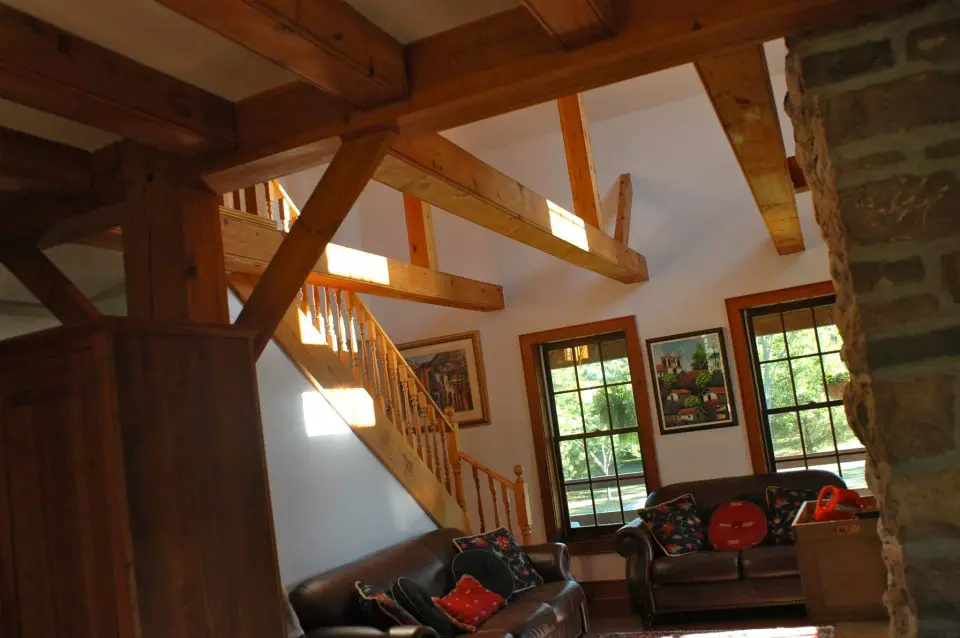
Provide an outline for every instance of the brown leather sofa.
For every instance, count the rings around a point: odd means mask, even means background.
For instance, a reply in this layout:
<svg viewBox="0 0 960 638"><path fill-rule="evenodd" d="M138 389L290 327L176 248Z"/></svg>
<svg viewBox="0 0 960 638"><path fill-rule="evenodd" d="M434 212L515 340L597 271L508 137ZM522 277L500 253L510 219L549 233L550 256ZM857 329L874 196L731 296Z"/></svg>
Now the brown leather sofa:
<svg viewBox="0 0 960 638"><path fill-rule="evenodd" d="M433 595L440 596L453 589L452 561L457 552L452 539L469 534L455 529L439 529L425 535L377 552L357 561L309 579L291 591L290 599L308 638L373 638L381 632L358 626L364 623L357 613L354 582L360 580L376 588L387 588L401 576L409 577ZM588 620L584 591L569 573L570 557L567 546L557 543L524 547L545 583L541 586L519 593L499 612L482 625L476 636L483 638L500 638L508 636L546 638L576 638L587 632ZM401 627L390 631L391 638L415 638L436 635L430 630Z"/></svg>
<svg viewBox="0 0 960 638"><path fill-rule="evenodd" d="M679 556L666 556L640 519L636 518L616 532L615 550L627 559L626 576L632 606L646 625L651 624L657 614L713 609L803 604L804 599L793 545L763 545L740 551L721 551L707 550ZM749 494L765 498L766 486L819 489L826 485L846 486L841 478L831 473L815 469L785 473L753 475L673 484L655 491L648 496L645 507L657 505L688 493L693 494L700 512Z"/></svg>

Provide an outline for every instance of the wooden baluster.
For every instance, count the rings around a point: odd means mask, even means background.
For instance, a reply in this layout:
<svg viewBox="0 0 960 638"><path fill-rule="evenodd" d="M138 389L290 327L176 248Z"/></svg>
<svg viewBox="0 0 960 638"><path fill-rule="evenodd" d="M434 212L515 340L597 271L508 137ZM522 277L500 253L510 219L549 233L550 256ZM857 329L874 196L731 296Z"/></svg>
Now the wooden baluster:
<svg viewBox="0 0 960 638"><path fill-rule="evenodd" d="M448 437L448 430L444 420L438 417L438 427L440 430L440 440L443 459L444 484L448 493L455 495L454 489L452 485L452 457L448 452L449 448Z"/></svg>
<svg viewBox="0 0 960 638"><path fill-rule="evenodd" d="M335 330L334 313L333 305L330 300L332 293L330 290L324 287L323 290L324 319L326 326L327 345L335 352L337 351L338 341Z"/></svg>
<svg viewBox="0 0 960 638"><path fill-rule="evenodd" d="M358 366L363 386L373 395L374 393L371 368L370 363L369 342L367 337L366 316L365 307L359 304L359 300L354 297L352 307L355 313L356 331L356 339L358 354Z"/></svg>
<svg viewBox="0 0 960 638"><path fill-rule="evenodd" d="M445 459L442 459L438 443L438 436L441 426L437 416L437 412L435 407L428 399L426 408L428 416L428 425L430 433L430 439L433 447L434 469L438 481L443 482L441 465L445 465Z"/></svg>
<svg viewBox="0 0 960 638"><path fill-rule="evenodd" d="M258 202L256 190L256 184L243 189L244 208L246 213L254 215L258 215Z"/></svg>
<svg viewBox="0 0 960 638"><path fill-rule="evenodd" d="M488 484L491 494L495 525L495 529L501 527L500 518L500 511L498 506L498 502L496 488L496 483L492 474L488 474Z"/></svg>
<svg viewBox="0 0 960 638"><path fill-rule="evenodd" d="M408 438L406 414L404 403L404 394L398 364L396 352L391 351L389 354L389 360L391 375L391 385L394 399L393 403L394 409L394 414L400 431L404 438Z"/></svg>
<svg viewBox="0 0 960 638"><path fill-rule="evenodd" d="M321 341L326 341L326 331L325 322L323 318L323 305L321 301L321 287L316 285L312 285L311 288L314 311L313 318L313 324L319 335Z"/></svg>
<svg viewBox="0 0 960 638"><path fill-rule="evenodd" d="M476 490L478 510L480 528L480 532L483 533L486 531L484 513L478 471L477 467L471 464L472 472Z"/></svg>
<svg viewBox="0 0 960 638"><path fill-rule="evenodd" d="M462 472L458 434L457 430L452 428L446 432L447 452L449 463L453 476L453 494L461 508L466 513L467 507L463 487ZM445 416L449 419L453 412L452 407L447 406Z"/></svg>
<svg viewBox="0 0 960 638"><path fill-rule="evenodd" d="M512 536L514 533L514 529L513 520L511 516L511 503L509 495L511 491L507 483L501 483L501 496L503 503L505 514L507 527Z"/></svg>
<svg viewBox="0 0 960 638"><path fill-rule="evenodd" d="M264 194L265 212L261 216L275 222L276 218L273 205L275 200L274 194L275 190L272 181L268 181L261 183L264 190Z"/></svg>
<svg viewBox="0 0 960 638"><path fill-rule="evenodd" d="M299 297L300 297L300 310L305 316L310 317L310 294L308 285L306 283L302 285Z"/></svg>
<svg viewBox="0 0 960 638"><path fill-rule="evenodd" d="M336 288L334 297L336 306L337 326L337 334L339 338L338 344L341 361L345 364L349 366L349 350L347 341L346 328L344 317L343 295L342 290Z"/></svg>
<svg viewBox="0 0 960 638"><path fill-rule="evenodd" d="M532 538L531 513L530 507L528 487L524 477L524 469L522 465L515 465L514 470L516 477L515 489L518 524L520 528L522 536L522 545L530 545Z"/></svg>
<svg viewBox="0 0 960 638"><path fill-rule="evenodd" d="M223 193L220 198L220 205L225 208L230 208L230 200L232 197L230 193Z"/></svg>
<svg viewBox="0 0 960 638"><path fill-rule="evenodd" d="M415 417L415 423L418 455L425 461L428 467L432 469L432 457L429 442L426 438L426 430L424 425L425 417L425 413L423 410L423 398L413 372L406 368L412 394Z"/></svg>
<svg viewBox="0 0 960 638"><path fill-rule="evenodd" d="M377 328L376 324L371 322L371 328L369 332L370 342L370 362L372 376L373 392L375 401L381 412L386 413L381 372L382 359L379 345Z"/></svg>
<svg viewBox="0 0 960 638"><path fill-rule="evenodd" d="M353 366L359 379L363 380L363 373L361 357L361 344L358 338L358 323L356 303L358 301L352 293L347 293L348 313L348 319L350 326L349 338L351 343L353 355Z"/></svg>

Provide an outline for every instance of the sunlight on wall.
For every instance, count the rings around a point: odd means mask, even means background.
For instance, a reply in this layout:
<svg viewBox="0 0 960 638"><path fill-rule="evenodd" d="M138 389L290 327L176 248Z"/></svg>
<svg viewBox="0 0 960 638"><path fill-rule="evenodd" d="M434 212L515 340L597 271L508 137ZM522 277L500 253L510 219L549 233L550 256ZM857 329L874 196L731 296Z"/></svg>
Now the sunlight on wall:
<svg viewBox="0 0 960 638"><path fill-rule="evenodd" d="M299 329L301 342L308 345L327 345L326 335L317 330L309 316L298 310Z"/></svg>
<svg viewBox="0 0 960 638"><path fill-rule="evenodd" d="M350 429L344 419L321 394L315 391L308 391L301 394L305 427L307 435L311 438L325 436L336 436L350 433Z"/></svg>
<svg viewBox="0 0 960 638"><path fill-rule="evenodd" d="M589 246L584 221L572 213L567 211L551 201L547 199L551 231L554 236L564 240L584 250L589 250Z"/></svg>
<svg viewBox="0 0 960 638"><path fill-rule="evenodd" d="M378 255L374 255L339 245L329 244L324 254L327 270L330 274L383 284L390 284L390 279L387 258Z"/></svg>
<svg viewBox="0 0 960 638"><path fill-rule="evenodd" d="M364 388L338 388L334 389L325 389L322 394L315 391L301 393L305 426L308 437L331 436L349 433L351 426L357 428L372 427L376 425L376 415L373 399Z"/></svg>
<svg viewBox="0 0 960 638"><path fill-rule="evenodd" d="M372 427L376 425L376 415L374 403L370 394L363 388L337 388L333 389L324 389L324 395L333 407L351 427Z"/></svg>

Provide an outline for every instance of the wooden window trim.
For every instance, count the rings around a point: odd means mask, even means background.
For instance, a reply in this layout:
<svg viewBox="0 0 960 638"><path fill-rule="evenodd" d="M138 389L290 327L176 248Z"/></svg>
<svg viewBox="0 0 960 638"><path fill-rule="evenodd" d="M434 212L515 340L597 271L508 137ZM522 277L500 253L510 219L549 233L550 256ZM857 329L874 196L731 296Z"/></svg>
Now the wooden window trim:
<svg viewBox="0 0 960 638"><path fill-rule="evenodd" d="M819 282L725 299L730 336L730 344L736 366L736 374L741 391L742 417L748 440L752 467L754 474L768 473L764 448L764 435L755 383L753 376L753 368L743 311L747 309L834 294L835 290L832 281Z"/></svg>
<svg viewBox="0 0 960 638"><path fill-rule="evenodd" d="M644 461L644 473L648 494L661 486L647 386L643 352L634 315L519 335L527 398L532 430L543 511L545 532L549 541L561 541L564 537L562 503L556 496L560 487L551 469L554 465L553 446L548 436L551 425L546 413L545 399L542 395L539 376L541 372L537 356L538 347L547 343L618 331L625 333L633 389ZM596 539L569 543L573 554L604 553L613 551L612 535L599 535Z"/></svg>

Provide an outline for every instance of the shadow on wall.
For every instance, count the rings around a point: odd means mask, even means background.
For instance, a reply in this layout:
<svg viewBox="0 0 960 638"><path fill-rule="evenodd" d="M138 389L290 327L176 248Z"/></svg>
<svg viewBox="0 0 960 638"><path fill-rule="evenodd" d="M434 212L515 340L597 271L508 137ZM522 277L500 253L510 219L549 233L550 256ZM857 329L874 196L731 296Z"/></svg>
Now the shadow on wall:
<svg viewBox="0 0 960 638"><path fill-rule="evenodd" d="M310 384L276 344L270 343L257 364L267 464L282 582L290 586L310 576L346 563L372 552L434 529L435 525L413 499L354 434L332 405ZM342 397L348 417L361 423L372 418L372 405L351 394ZM239 301L231 294L230 301L231 316L235 317L242 307Z"/></svg>

